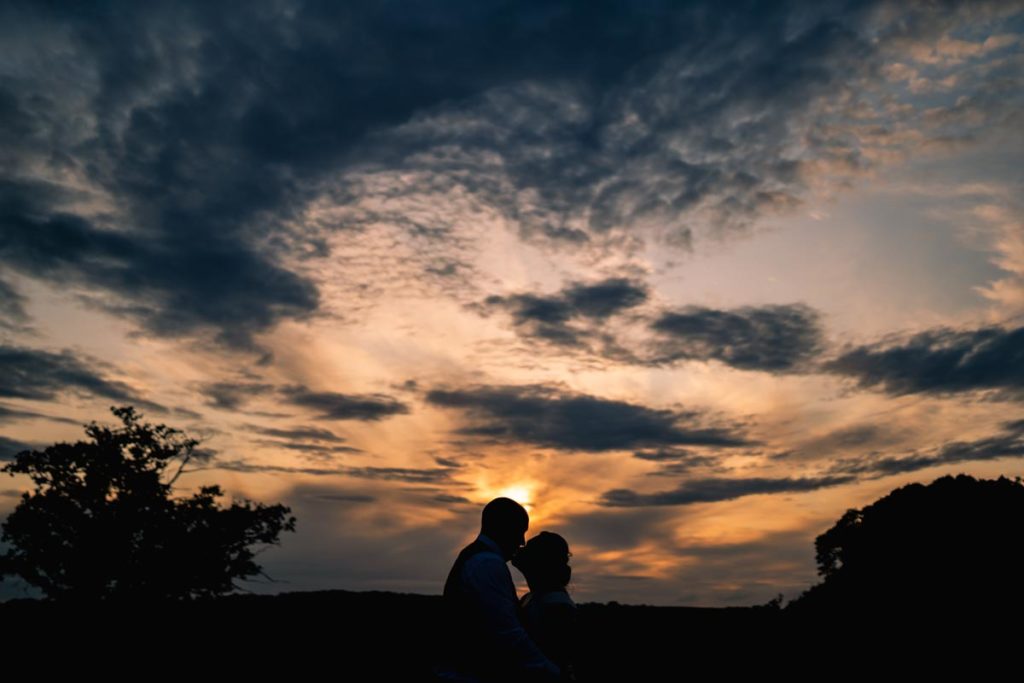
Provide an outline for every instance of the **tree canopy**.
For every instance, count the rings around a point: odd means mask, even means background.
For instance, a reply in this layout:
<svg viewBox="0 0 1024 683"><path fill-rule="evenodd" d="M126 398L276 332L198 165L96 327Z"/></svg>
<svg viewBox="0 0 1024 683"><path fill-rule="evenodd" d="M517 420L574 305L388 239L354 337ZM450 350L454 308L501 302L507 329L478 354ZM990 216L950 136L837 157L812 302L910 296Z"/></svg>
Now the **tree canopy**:
<svg viewBox="0 0 1024 683"><path fill-rule="evenodd" d="M30 476L35 491L22 493L21 501L3 524L1 539L11 546L0 558L0 581L6 575L18 576L56 600L137 599L185 599L209 597L239 589L233 581L263 573L250 547L259 543L276 545L281 531L294 531L296 521L288 507L241 500L224 509L215 500L224 494L218 485L205 485L190 497L172 498L173 485L191 461L209 458L196 448L199 442L166 425L145 423L132 406L110 408L124 425L115 429L92 422L84 429L90 440L55 444L42 451L23 451L0 471Z"/></svg>
<svg viewBox="0 0 1024 683"><path fill-rule="evenodd" d="M815 541L818 572L825 579L786 607L798 610L842 607L867 610L980 610L1024 604L1018 582L1024 571L1024 549L1019 542L1024 534L1024 486L1019 479L978 480L965 474L943 476L928 485L913 483L899 488L863 509L851 509Z"/></svg>

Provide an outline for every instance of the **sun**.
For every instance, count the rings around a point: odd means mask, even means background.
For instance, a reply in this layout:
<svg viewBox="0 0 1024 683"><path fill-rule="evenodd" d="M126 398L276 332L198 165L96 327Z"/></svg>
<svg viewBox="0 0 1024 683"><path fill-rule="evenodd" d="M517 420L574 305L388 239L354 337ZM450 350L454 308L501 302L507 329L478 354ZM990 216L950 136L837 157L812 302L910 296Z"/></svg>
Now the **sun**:
<svg viewBox="0 0 1024 683"><path fill-rule="evenodd" d="M531 488L523 484L509 485L495 492L495 497L506 497L514 500L524 506L527 510L531 510Z"/></svg>

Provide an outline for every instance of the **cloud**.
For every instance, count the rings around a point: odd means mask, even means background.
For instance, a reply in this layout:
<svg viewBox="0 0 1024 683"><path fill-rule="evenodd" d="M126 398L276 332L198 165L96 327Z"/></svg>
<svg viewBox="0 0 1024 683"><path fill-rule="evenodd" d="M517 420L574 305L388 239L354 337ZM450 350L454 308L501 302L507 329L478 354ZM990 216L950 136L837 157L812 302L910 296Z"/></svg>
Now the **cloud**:
<svg viewBox="0 0 1024 683"><path fill-rule="evenodd" d="M0 344L0 396L36 400L50 400L67 391L76 391L110 399L123 403L146 407L161 411L165 410L162 406L140 398L130 386L122 382L105 378L97 370L102 364L95 360L79 356L67 349L59 353Z"/></svg>
<svg viewBox="0 0 1024 683"><path fill-rule="evenodd" d="M329 460L339 454L348 454L363 453L361 449L349 446L335 445L328 445L316 443L293 441L261 440L256 442L264 447L290 450L309 455L316 459Z"/></svg>
<svg viewBox="0 0 1024 683"><path fill-rule="evenodd" d="M1005 275L984 285L973 288L980 294L993 303L1002 318L1008 314L1015 316L1024 314L1024 222L1020 217L1024 212L1024 207L1019 203L1009 203L1008 207L989 203L976 206L972 213L972 218L979 219L988 225L992 240L991 248L994 252L993 262ZM1024 73L1024 61L1020 70Z"/></svg>
<svg viewBox="0 0 1024 683"><path fill-rule="evenodd" d="M437 464L443 467L454 468L452 469L462 468L466 466L465 464L457 460L450 458L439 457L435 456L434 459Z"/></svg>
<svg viewBox="0 0 1024 683"><path fill-rule="evenodd" d="M700 236L741 234L762 215L791 210L829 168L845 174L863 172L884 150L850 122L849 112L874 101L881 65L939 39L941 59L1002 58L1009 48L1007 11L996 5L896 6L880 2L822 4L813 10L784 4L724 12L717 4L526 3L512 12L501 2L474 3L472 12L362 3L339 5L256 2L233 8L187 1L174 12L151 2L127 12L93 12L25 4L1 10L8 55L0 100L0 265L29 277L72 284L95 304L133 321L150 334L174 337L210 336L230 348L259 350L258 338L283 320L303 320L322 313L323 301L312 261L328 256L330 237L385 223L440 247L416 266L422 275L448 280L468 269L458 246L468 206L498 218L525 238L572 249L636 249L648 234L684 249ZM1017 108L1006 96L1006 79L995 78L961 104L949 103L931 118L960 121L945 136L983 132L991 116ZM964 6L991 35L979 47L946 35L966 24ZM308 210L322 199L339 210L333 218L309 219Z"/></svg>
<svg viewBox="0 0 1024 683"><path fill-rule="evenodd" d="M259 382L239 382L225 381L201 385L199 389L207 398L207 405L225 410L236 411L243 410L248 402L258 396L273 396L289 404L314 410L319 419L375 421L395 415L409 413L409 406L390 396L383 394L349 394L315 391L303 385L278 386ZM325 429L317 427L295 427L286 429L248 425L252 431L267 436L296 440L307 439L329 441L343 441L340 437Z"/></svg>
<svg viewBox="0 0 1024 683"><path fill-rule="evenodd" d="M408 468L376 467L361 467L359 468L347 468L346 473L349 476L368 479L388 481L398 481L412 483L445 483L451 480L452 469L447 467L422 469Z"/></svg>
<svg viewBox="0 0 1024 683"><path fill-rule="evenodd" d="M220 409L234 411L241 408L254 397L267 394L274 389L273 385L255 382L217 382L200 385L199 391L207 397L206 405Z"/></svg>
<svg viewBox="0 0 1024 683"><path fill-rule="evenodd" d="M0 460L13 460L16 455L22 451L33 449L32 445L21 441L0 435Z"/></svg>
<svg viewBox="0 0 1024 683"><path fill-rule="evenodd" d="M23 329L29 321L29 317L24 307L27 300L14 287L0 278L0 329L5 328L15 330Z"/></svg>
<svg viewBox="0 0 1024 683"><path fill-rule="evenodd" d="M652 363L669 363L681 360L716 360L739 369L779 373L806 370L825 347L819 313L803 303L739 308L731 310L721 310L697 306L662 313L650 326L662 337L656 345Z"/></svg>
<svg viewBox="0 0 1024 683"><path fill-rule="evenodd" d="M486 312L502 310L509 314L519 335L561 346L574 347L587 345L591 339L599 337L602 326L610 317L644 303L649 295L646 284L634 279L617 277L589 283L572 282L556 294L546 295L523 293L489 296L477 308Z"/></svg>
<svg viewBox="0 0 1024 683"><path fill-rule="evenodd" d="M468 417L469 425L460 429L458 433L504 443L526 443L562 450L603 451L685 444L730 448L749 444L737 428L704 426L705 417L696 411L675 411L654 409L639 405L574 393L547 385L522 385L518 386L478 386L452 390L435 389L426 393L427 402L437 406L461 410Z"/></svg>
<svg viewBox="0 0 1024 683"><path fill-rule="evenodd" d="M575 282L563 290L562 297L576 314L587 318L604 319L624 310L640 305L648 299L649 293L646 284L633 279L618 277L592 283Z"/></svg>
<svg viewBox="0 0 1024 683"><path fill-rule="evenodd" d="M685 505L730 500L750 495L813 491L817 489L850 483L856 481L856 477L848 475L804 478L710 478L687 480L672 490L646 494L627 489L609 490L602 494L600 504L607 507L632 507Z"/></svg>
<svg viewBox="0 0 1024 683"><path fill-rule="evenodd" d="M434 497L434 501L446 504L453 504L455 505L470 504L473 502L465 497L445 494L439 494Z"/></svg>
<svg viewBox="0 0 1024 683"><path fill-rule="evenodd" d="M25 419L42 419L81 426L79 421L63 417L46 415L42 413L14 408L0 404L0 423Z"/></svg>
<svg viewBox="0 0 1024 683"><path fill-rule="evenodd" d="M318 392L299 385L293 385L280 389L281 394L293 405L315 409L321 419L376 421L395 415L409 413L409 406L392 397L382 394L345 394L333 392Z"/></svg>
<svg viewBox="0 0 1024 683"><path fill-rule="evenodd" d="M324 428L309 426L298 426L287 428L276 428L250 424L245 426L248 431L267 436L291 440L310 440L337 443L345 441L345 439Z"/></svg>
<svg viewBox="0 0 1024 683"><path fill-rule="evenodd" d="M639 459L658 463L658 469L647 474L650 476L657 476L676 477L690 474L694 469L705 468L715 472L724 472L728 471L720 465L723 458L719 455L697 453L687 449L669 448L657 448L659 449L635 451L633 457Z"/></svg>
<svg viewBox="0 0 1024 683"><path fill-rule="evenodd" d="M769 455L771 460L783 460L788 464L806 461L826 460L833 461L837 456L849 453L876 453L883 449L895 447L905 442L912 433L905 425L891 424L859 423L833 429L821 434L810 434L805 438L793 437L794 444L787 444L788 449Z"/></svg>
<svg viewBox="0 0 1024 683"><path fill-rule="evenodd" d="M739 369L778 373L808 372L826 347L820 312L801 303L754 306L725 310L692 305L680 309L647 311L635 309L649 300L649 287L639 279L609 278L595 283L572 283L555 294L520 293L489 296L480 304L471 307L486 314L498 309L507 312L519 337L551 346L558 351L594 353L614 362L650 366L670 365L682 361L718 361ZM617 320L615 316L628 311L632 314L625 320ZM641 325L638 335L630 326Z"/></svg>
<svg viewBox="0 0 1024 683"><path fill-rule="evenodd" d="M270 473L303 474L318 476L346 476L371 480L404 482L418 484L427 484L450 483L453 469L449 468L429 468L359 467L338 466L329 468L321 467L300 467L254 463L243 460L229 460L218 458L207 467L195 467L192 471L200 469L216 469L252 473Z"/></svg>
<svg viewBox="0 0 1024 683"><path fill-rule="evenodd" d="M579 544L600 550L624 551L652 543L666 548L673 543L672 534L665 532L667 526L671 527L673 522L672 511L662 508L623 508L613 509L598 507L566 515L553 530L561 534L573 545Z"/></svg>
<svg viewBox="0 0 1024 683"><path fill-rule="evenodd" d="M1024 328L990 326L973 329L956 329L943 327L927 330L899 340L869 344L848 348L837 357L823 364L822 371L854 379L860 388L876 388L893 395L922 394L942 395L991 390L1009 397L1020 397L1024 386Z"/></svg>
<svg viewBox="0 0 1024 683"><path fill-rule="evenodd" d="M24 184L0 182L0 221L5 226L0 238L0 261L34 278L86 285L103 293L88 300L114 313L132 318L153 334L174 337L214 330L220 343L243 348L253 348L253 335L271 328L281 317L303 317L317 309L318 295L312 283L278 266L271 257L259 253L242 239L216 229L205 216L183 226L187 216L167 217L166 231L155 236L136 234L100 225L90 218L65 212L59 205L47 205L37 188ZM210 232L196 233L198 226L205 226Z"/></svg>
<svg viewBox="0 0 1024 683"><path fill-rule="evenodd" d="M331 431L320 427L300 426L286 428L272 427L265 427L258 425L246 425L246 430L251 433L274 437L267 439L260 439L255 442L273 449L283 449L300 453L313 460L322 461L331 461L340 454L353 454L362 453L362 450L350 445L344 445L345 439Z"/></svg>
<svg viewBox="0 0 1024 683"><path fill-rule="evenodd" d="M1024 419L1003 424L1001 433L971 441L955 441L944 444L928 453L916 453L900 457L873 454L838 460L828 471L834 474L853 474L872 479L933 467L963 462L989 460L1006 457L1024 457Z"/></svg>
<svg viewBox="0 0 1024 683"><path fill-rule="evenodd" d="M315 495L316 499L345 503L369 503L377 501L376 497L364 494L352 493L342 493L323 493Z"/></svg>

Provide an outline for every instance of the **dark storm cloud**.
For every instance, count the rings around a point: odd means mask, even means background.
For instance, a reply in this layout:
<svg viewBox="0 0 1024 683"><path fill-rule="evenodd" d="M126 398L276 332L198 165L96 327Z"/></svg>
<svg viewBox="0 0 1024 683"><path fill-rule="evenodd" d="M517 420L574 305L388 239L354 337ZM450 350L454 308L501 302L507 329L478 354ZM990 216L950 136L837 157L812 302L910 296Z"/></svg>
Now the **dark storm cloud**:
<svg viewBox="0 0 1024 683"><path fill-rule="evenodd" d="M963 462L991 460L1006 457L1024 457L1024 420L1004 423L1003 431L998 434L971 441L957 441L946 443L930 453L916 453L903 457L871 455L842 459L834 464L829 473L838 474L855 474L871 479L909 472L931 467Z"/></svg>
<svg viewBox="0 0 1024 683"><path fill-rule="evenodd" d="M507 443L527 443L564 450L602 451L684 444L731 447L749 444L737 428L704 427L705 417L696 411L677 412L574 393L543 385L521 386L481 386L450 390L435 389L425 394L428 403L447 408L459 409L469 418L469 425L459 430L461 434Z"/></svg>
<svg viewBox="0 0 1024 683"><path fill-rule="evenodd" d="M32 445L15 439L0 435L0 461L7 460L12 460L19 452L32 449Z"/></svg>
<svg viewBox="0 0 1024 683"><path fill-rule="evenodd" d="M798 371L807 368L825 346L819 312L803 304L791 304L739 308L730 310L720 310L697 306L691 306L678 311L664 312L650 326L662 337L656 344L652 363L669 363L680 360L716 360L741 370L754 370L777 373Z"/></svg>
<svg viewBox="0 0 1024 683"><path fill-rule="evenodd" d="M1024 394L1024 328L1007 328L994 326L970 330L939 328L918 333L903 341L865 345L849 349L822 366L824 371L852 378L863 388L877 388L894 395L917 394L933 394L938 395L987 390L995 390L1004 395L1019 398Z"/></svg>
<svg viewBox="0 0 1024 683"><path fill-rule="evenodd" d="M482 2L465 11L439 12L436 7L369 3L283 5L260 3L230 9L204 3L150 4L116 12L25 5L2 11L6 26L31 26L37 33L39 54L26 42L21 68L6 75L0 100L0 119L13 144L6 150L12 161L83 173L116 200L118 214L103 221L139 229L126 233L66 211L66 193L11 186L19 176L7 176L0 217L4 225L0 259L32 276L76 280L106 290L111 310L133 317L155 334L180 335L213 328L221 342L242 347L282 318L306 316L317 308L318 292L309 281L278 263L274 252L305 253L313 240L279 231L280 221L292 217L320 177L350 163L353 147L368 131L401 123L418 110L526 78L617 79L637 60L674 44L675 38L659 19L638 14L633 20L606 24L586 6L525 6L510 14L503 4ZM62 50L45 52L48 41L60 42ZM624 7L613 11L626 19L631 13Z"/></svg>
<svg viewBox="0 0 1024 683"><path fill-rule="evenodd" d="M640 493L626 489L607 490L601 497L601 505L611 507L669 506L724 501L751 495L798 492L802 492L854 482L856 477L848 475L811 478L717 478L695 479L683 482L676 489L648 494Z"/></svg>
<svg viewBox="0 0 1024 683"><path fill-rule="evenodd" d="M80 392L162 411L163 407L138 397L131 387L121 382L104 378L97 370L100 364L66 350L58 353L12 346L0 345L0 396L36 400L49 400L66 391Z"/></svg>
<svg viewBox="0 0 1024 683"><path fill-rule="evenodd" d="M315 310L318 301L316 289L308 282L278 266L243 241L208 226L209 233L193 233L194 226L175 223L164 233L140 235L100 226L90 219L64 212L59 206L46 205L31 186L0 182L0 261L36 278L81 283L105 291L103 299L93 300L113 312L131 316L156 335L178 336L214 328L221 343L249 348L252 334L270 328L280 317L300 317Z"/></svg>
<svg viewBox="0 0 1024 683"><path fill-rule="evenodd" d="M376 421L395 415L409 413L408 406L392 397L382 394L348 394L312 391L305 387L296 385L282 388L281 393L291 404L316 410L321 419Z"/></svg>
<svg viewBox="0 0 1024 683"><path fill-rule="evenodd" d="M592 283L573 282L556 294L544 295L521 293L504 296L493 295L487 298L480 307L485 312L498 309L508 312L520 336L536 338L560 346L579 346L596 335L602 323L611 316L644 303L650 294L645 283L626 278L610 278Z"/></svg>
<svg viewBox="0 0 1024 683"><path fill-rule="evenodd" d="M408 184L382 190L390 201L412 192L463 192L520 227L522 234L579 246L632 226L657 226L677 244L688 245L700 216L721 234L740 229L754 217L798 203L808 165L821 159L858 169L869 162L814 104L844 98L877 75L883 48L894 40L933 39L960 19L956 4L875 11L880 3L748 3L518 2L481 1L441 7L430 3L253 3L149 2L116 8L78 4L18 3L0 7L0 35L7 56L0 79L0 237L0 263L25 275L98 290L92 301L158 335L212 334L222 345L257 349L256 337L284 319L306 318L319 310L320 293L297 263L327 254L323 231L299 220L310 199L326 192L338 203L355 205L374 192L361 183L364 172L396 172ZM451 224L413 216L397 205L367 211L340 227L352 230L377 219L448 240ZM447 279L463 264L453 256L432 269ZM871 23L880 15L892 18L891 26ZM575 305L600 315L583 297Z"/></svg>
<svg viewBox="0 0 1024 683"><path fill-rule="evenodd" d="M421 185L406 184L407 193L422 193L440 174L519 221L524 233L570 243L585 243L616 229L645 224L662 226L678 244L689 244L691 211L703 210L716 228L726 231L740 227L755 215L796 205L802 187L801 164L784 152L797 129L807 129L807 102L833 93L870 70L872 48L857 11L831 8L815 16L777 5L773 10L674 5L631 12L624 3L618 10L595 11L579 25L588 39L599 40L608 20L621 24L623 33L654 20L674 44L649 43L648 54L617 77L595 81L580 73L499 89L415 121L391 137L390 167L401 159L403 170L423 173ZM832 153L840 146L829 140L814 152Z"/></svg>

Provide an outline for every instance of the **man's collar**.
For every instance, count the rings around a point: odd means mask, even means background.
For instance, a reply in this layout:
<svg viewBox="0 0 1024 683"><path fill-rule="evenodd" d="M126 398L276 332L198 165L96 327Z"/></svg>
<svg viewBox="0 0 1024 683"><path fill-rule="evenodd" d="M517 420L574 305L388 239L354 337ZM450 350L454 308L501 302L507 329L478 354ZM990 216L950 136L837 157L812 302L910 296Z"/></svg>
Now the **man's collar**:
<svg viewBox="0 0 1024 683"><path fill-rule="evenodd" d="M502 550L498 543L488 536L482 533L480 533L477 538L477 540L483 543L497 553L503 556Z"/></svg>

